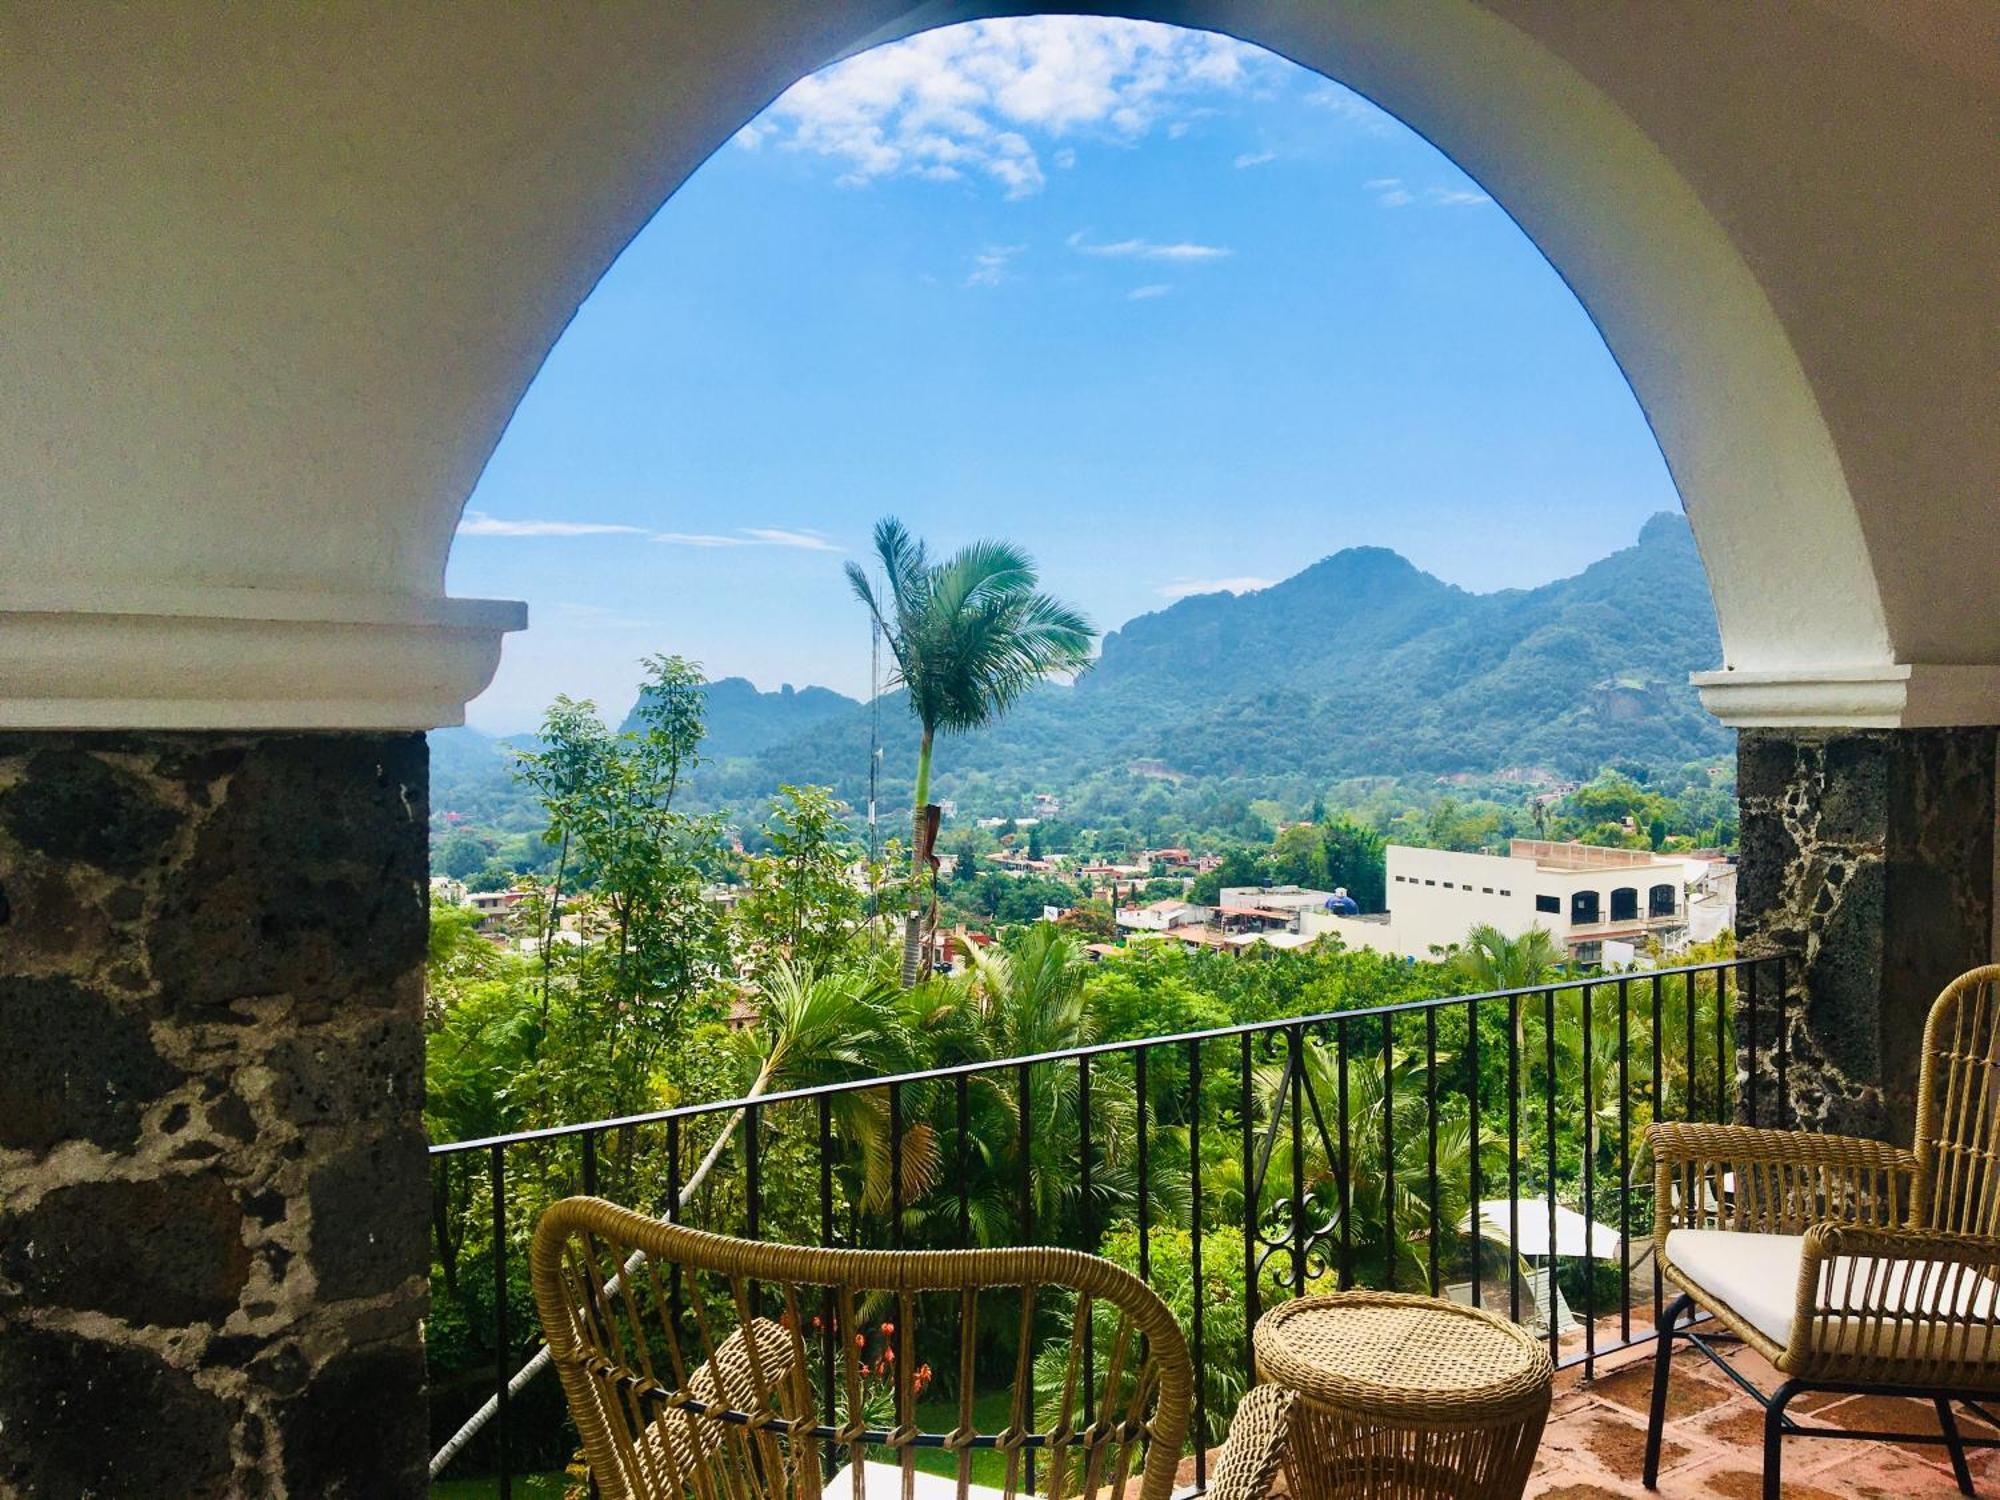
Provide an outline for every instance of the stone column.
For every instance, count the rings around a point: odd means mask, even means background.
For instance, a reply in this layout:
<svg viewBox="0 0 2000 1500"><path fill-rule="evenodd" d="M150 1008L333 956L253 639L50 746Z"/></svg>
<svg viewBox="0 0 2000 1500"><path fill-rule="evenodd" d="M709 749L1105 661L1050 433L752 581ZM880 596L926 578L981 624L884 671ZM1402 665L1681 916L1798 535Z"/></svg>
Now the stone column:
<svg viewBox="0 0 2000 1500"><path fill-rule="evenodd" d="M1993 958L1995 931L1996 729L1990 728L1744 730L1739 739L1740 856L1738 928L1745 952L1783 951L1803 961L1790 963L1786 1010L1790 1114L1800 1127L1909 1142L1922 1027L1930 1004L1953 976ZM1738 1055L1757 1080L1760 1124L1776 1122L1776 1050L1767 1020L1756 1060Z"/></svg>
<svg viewBox="0 0 2000 1500"><path fill-rule="evenodd" d="M422 967L426 941L427 752L413 733L0 732L0 1495L415 1497L424 1493L426 1426L421 1320L427 1311L427 1176L423 1127Z"/></svg>

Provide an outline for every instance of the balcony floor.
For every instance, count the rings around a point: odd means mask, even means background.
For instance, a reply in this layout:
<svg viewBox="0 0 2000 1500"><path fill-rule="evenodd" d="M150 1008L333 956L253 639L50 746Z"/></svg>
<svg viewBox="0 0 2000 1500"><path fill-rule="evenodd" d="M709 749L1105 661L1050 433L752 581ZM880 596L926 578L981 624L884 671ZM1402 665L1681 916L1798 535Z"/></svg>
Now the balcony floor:
<svg viewBox="0 0 2000 1500"><path fill-rule="evenodd" d="M1637 1349L1599 1363L1597 1378L1586 1386L1573 1370L1559 1374L1557 1395L1528 1494L1534 1500L1624 1500L1653 1495L1656 1500L1758 1500L1761 1482L1762 1409L1696 1352L1683 1348L1675 1357L1660 1487L1648 1493L1640 1483L1652 1364L1650 1350ZM1794 1438L1784 1443L1785 1500L1910 1500L1958 1494L1943 1447ZM1929 1403L1878 1397L1842 1397L1824 1394L1800 1397L1789 1410L1815 1425L1923 1432L1937 1431ZM2000 1496L2000 1450L1971 1450L1969 1460L1976 1486L1982 1495ZM1738 1347L1730 1357L1761 1389L1773 1390L1780 1378L1760 1356ZM1992 1431L1961 1412L1961 1429L1966 1435L1994 1436Z"/></svg>

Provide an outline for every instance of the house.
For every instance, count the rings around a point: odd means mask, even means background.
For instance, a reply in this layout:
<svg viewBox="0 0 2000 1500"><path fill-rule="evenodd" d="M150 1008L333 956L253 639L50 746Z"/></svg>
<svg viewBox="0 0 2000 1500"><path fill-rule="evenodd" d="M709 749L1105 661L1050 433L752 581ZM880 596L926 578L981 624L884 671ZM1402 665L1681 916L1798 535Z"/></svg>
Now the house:
<svg viewBox="0 0 2000 1500"><path fill-rule="evenodd" d="M1149 864L1120 864L1101 860L1079 866L1076 873L1079 877L1099 881L1133 881L1146 879L1152 871Z"/></svg>
<svg viewBox="0 0 2000 1500"><path fill-rule="evenodd" d="M1120 906L1115 915L1119 928L1141 931L1167 932L1178 928L1207 923L1215 913L1213 908L1176 898L1163 898L1138 906Z"/></svg>
<svg viewBox="0 0 2000 1500"><path fill-rule="evenodd" d="M1387 850L1387 920L1312 914L1306 920L1317 929L1338 932L1349 945L1421 958L1462 941L1474 926L1491 926L1512 939L1537 926L1550 933L1571 961L1588 965L1613 960L1656 942L1670 952L1735 925L1734 866L1708 853L1687 855L1516 838L1505 856L1390 845Z"/></svg>

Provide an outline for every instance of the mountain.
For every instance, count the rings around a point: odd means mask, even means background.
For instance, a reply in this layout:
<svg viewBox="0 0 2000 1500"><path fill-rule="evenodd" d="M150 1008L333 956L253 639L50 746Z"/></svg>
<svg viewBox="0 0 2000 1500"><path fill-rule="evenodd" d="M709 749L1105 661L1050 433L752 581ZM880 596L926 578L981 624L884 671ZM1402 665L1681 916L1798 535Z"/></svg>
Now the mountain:
<svg viewBox="0 0 2000 1500"><path fill-rule="evenodd" d="M798 690L786 683L776 692L761 692L747 678L731 677L708 683L705 687L707 733L701 750L705 757L720 759L751 756L768 747L807 733L843 711L859 710L860 703L825 687L811 686ZM643 696L620 726L621 732L640 729L639 711Z"/></svg>
<svg viewBox="0 0 2000 1500"><path fill-rule="evenodd" d="M1719 664L1721 650L1706 578L1684 517L1662 513L1646 523L1637 542L1573 576L1534 589L1475 594L1444 583L1385 548L1348 548L1263 591L1189 597L1105 636L1098 665L1074 685L1045 685L1021 701L1000 724L939 744L938 795L984 806L1036 789L1061 791L1097 774L1117 773L1174 783L1226 778L1251 796L1360 776L1547 774L1585 777L1612 760L1667 767L1727 752L1731 736L1701 708L1687 674ZM829 783L851 802L866 796L870 714L856 704L707 772L706 793L739 804L786 781ZM900 695L880 703L884 799L892 803L913 776L915 733Z"/></svg>

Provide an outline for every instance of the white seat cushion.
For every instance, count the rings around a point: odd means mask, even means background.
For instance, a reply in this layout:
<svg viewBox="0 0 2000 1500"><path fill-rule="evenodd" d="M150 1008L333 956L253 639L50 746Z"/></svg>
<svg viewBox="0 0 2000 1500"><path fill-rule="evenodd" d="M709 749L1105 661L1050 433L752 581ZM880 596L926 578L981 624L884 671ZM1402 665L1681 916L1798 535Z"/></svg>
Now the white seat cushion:
<svg viewBox="0 0 2000 1500"><path fill-rule="evenodd" d="M828 1480L822 1491L823 1500L864 1500L903 1500L903 1476L899 1465L868 1461L862 1464L861 1483L857 1485L854 1464L843 1466ZM917 1470L912 1477L913 1500L959 1500L960 1492L955 1478ZM965 1500L1006 1500L1003 1491L991 1487L968 1485Z"/></svg>
<svg viewBox="0 0 2000 1500"><path fill-rule="evenodd" d="M1992 1319L1997 1291L1991 1280L1930 1261L1893 1261L1882 1274L1870 1257L1841 1257L1823 1266L1818 1301L1825 1309L1813 1342L1816 1352L1885 1351L1892 1336L1896 1353L1909 1358L1972 1360L2000 1357L2000 1334L1992 1326L1913 1323L1891 1330L1883 1312L1915 1314L1944 1310L1959 1318ZM1676 1228L1666 1238L1666 1257L1686 1278L1723 1303L1779 1347L1790 1346L1804 1243L1802 1236ZM1867 1316L1833 1318L1828 1314L1846 1309L1850 1302L1858 1308L1874 1304Z"/></svg>

